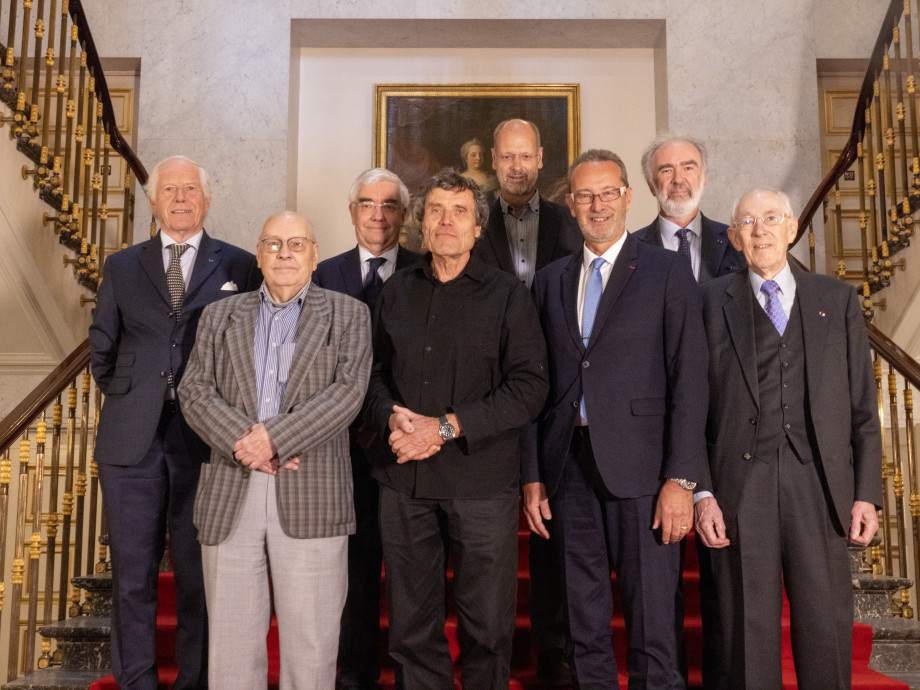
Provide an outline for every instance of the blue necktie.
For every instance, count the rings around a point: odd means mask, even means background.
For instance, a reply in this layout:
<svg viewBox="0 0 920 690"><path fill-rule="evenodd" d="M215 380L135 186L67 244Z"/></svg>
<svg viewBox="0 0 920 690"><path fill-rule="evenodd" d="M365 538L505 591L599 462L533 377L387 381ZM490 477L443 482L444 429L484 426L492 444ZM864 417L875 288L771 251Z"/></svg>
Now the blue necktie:
<svg viewBox="0 0 920 690"><path fill-rule="evenodd" d="M605 259L599 257L592 260L591 271L587 284L583 308L582 338L584 346L587 347L592 331L603 288L603 279L600 268L606 263ZM581 397L579 413L582 419L587 419L584 396Z"/></svg>
<svg viewBox="0 0 920 690"><path fill-rule="evenodd" d="M764 309L773 324L776 328L780 335L783 335L788 321L788 318L781 305L777 294L780 290L778 284L772 280L767 280L762 285L760 289L766 295L766 301Z"/></svg>
<svg viewBox="0 0 920 690"><path fill-rule="evenodd" d="M680 228L675 234L678 238L679 244L678 249L678 253L686 257L689 262L690 260L692 265L691 251L690 247L689 236L690 231L689 228Z"/></svg>

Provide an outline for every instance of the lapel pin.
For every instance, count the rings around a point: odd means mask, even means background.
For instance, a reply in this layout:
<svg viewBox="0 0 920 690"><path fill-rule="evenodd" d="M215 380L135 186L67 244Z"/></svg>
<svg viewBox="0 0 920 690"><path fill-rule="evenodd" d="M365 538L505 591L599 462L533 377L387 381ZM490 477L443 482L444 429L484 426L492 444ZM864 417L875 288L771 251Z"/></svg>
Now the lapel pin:
<svg viewBox="0 0 920 690"><path fill-rule="evenodd" d="M824 311L819 311L818 313L820 317L825 317L826 315Z"/></svg>

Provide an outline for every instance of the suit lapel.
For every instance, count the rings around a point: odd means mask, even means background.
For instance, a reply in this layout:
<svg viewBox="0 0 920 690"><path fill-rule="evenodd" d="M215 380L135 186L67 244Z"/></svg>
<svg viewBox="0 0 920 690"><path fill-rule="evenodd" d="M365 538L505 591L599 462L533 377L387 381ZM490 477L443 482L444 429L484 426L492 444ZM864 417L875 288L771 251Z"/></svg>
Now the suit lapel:
<svg viewBox="0 0 920 690"><path fill-rule="evenodd" d="M625 241L613 265L610 276L603 291L595 319L591 338L588 345L588 350L596 342L607 318L612 310L613 306L627 284L639 264L637 253L638 247L638 241L634 236L627 234Z"/></svg>
<svg viewBox="0 0 920 690"><path fill-rule="evenodd" d="M159 232L157 236L144 243L140 258L141 264L150 281L167 306L171 306L171 300L167 285L162 252L163 248Z"/></svg>
<svg viewBox="0 0 920 690"><path fill-rule="evenodd" d="M220 263L220 245L211 239L205 231L199 245L184 302L184 307L187 309L192 306L197 296L198 291Z"/></svg>
<svg viewBox="0 0 920 690"><path fill-rule="evenodd" d="M752 398L759 407L759 394L756 347L754 329L753 308L761 308L755 302L747 271L740 271L725 289L727 299L723 306L723 312L727 328L747 386Z"/></svg>
<svg viewBox="0 0 920 690"><path fill-rule="evenodd" d="M823 356L827 336L828 320L825 313L828 307L823 304L823 294L811 275L791 267L796 283L796 299L802 324L809 400L813 399L822 384L822 368L820 364L825 360Z"/></svg>
<svg viewBox="0 0 920 690"><path fill-rule="evenodd" d="M578 298L578 289L583 258L583 253L579 252L573 255L560 276L560 292L562 303L562 307L569 333L580 352L585 350L582 338L577 308Z"/></svg>
<svg viewBox="0 0 920 690"><path fill-rule="evenodd" d="M355 248L347 253L340 265L341 277L347 294L357 299L363 299L364 295L361 274L361 262L359 250L356 246Z"/></svg>
<svg viewBox="0 0 920 690"><path fill-rule="evenodd" d="M502 270L514 274L514 268L505 228L504 217L500 200L496 200L491 209L490 214L484 233L484 240L488 242L499 266Z"/></svg>
<svg viewBox="0 0 920 690"><path fill-rule="evenodd" d="M229 315L231 323L226 332L227 347L234 374L237 378L237 383L242 394L245 413L252 419L258 419L257 390L254 363L254 336L259 303L259 290L247 294L242 304Z"/></svg>
<svg viewBox="0 0 920 690"><path fill-rule="evenodd" d="M710 220L701 214L701 259L699 283L718 276L720 266L727 248L728 240L724 237L719 228L713 227Z"/></svg>
<svg viewBox="0 0 920 690"><path fill-rule="evenodd" d="M318 352L323 346L331 325L332 317L332 310L322 292L310 286L307 291L298 324L295 339L296 344L289 371L279 412L284 414L290 407L292 397L300 390Z"/></svg>
<svg viewBox="0 0 920 690"><path fill-rule="evenodd" d="M644 239L648 243L656 246L663 247L663 246L659 224L659 218L658 215L649 227L649 229Z"/></svg>
<svg viewBox="0 0 920 690"><path fill-rule="evenodd" d="M538 233L535 266L540 267L547 265L551 260L554 254L555 247L559 237L559 225L556 221L555 215L550 207L544 201L541 196L539 203Z"/></svg>
<svg viewBox="0 0 920 690"><path fill-rule="evenodd" d="M400 246L398 246L395 270L401 270L414 264L414 253L407 250Z"/></svg>

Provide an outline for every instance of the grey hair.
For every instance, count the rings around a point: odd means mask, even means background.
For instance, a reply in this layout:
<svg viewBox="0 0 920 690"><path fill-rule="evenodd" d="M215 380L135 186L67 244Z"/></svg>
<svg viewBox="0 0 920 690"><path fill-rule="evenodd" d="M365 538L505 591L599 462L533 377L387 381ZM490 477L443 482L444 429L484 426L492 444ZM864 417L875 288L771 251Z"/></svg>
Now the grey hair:
<svg viewBox="0 0 920 690"><path fill-rule="evenodd" d="M195 161L185 156L179 155L175 155L167 158L159 162L150 173L144 189L150 201L155 203L157 191L158 182L161 166L169 162L179 160L188 162L196 166L199 172L199 179L203 195L207 201L211 201L211 188L209 175L206 170Z"/></svg>
<svg viewBox="0 0 920 690"><path fill-rule="evenodd" d="M749 195L760 192L765 192L775 194L780 200L783 207L783 211L787 217L793 217L794 213L790 197L784 192L776 188L765 186L751 188L743 193L732 203L731 214L732 225L737 221L736 213L742 199Z"/></svg>
<svg viewBox="0 0 920 690"><path fill-rule="evenodd" d="M406 186L398 176L391 171L384 168L372 168L361 173L354 182L351 187L349 193L349 204L353 204L357 202L360 191L362 187L382 182L389 182L395 184L398 189L400 207L407 208L410 202L410 195Z"/></svg>
<svg viewBox="0 0 920 690"><path fill-rule="evenodd" d="M465 167L466 163L466 159L470 149L473 145L479 146L484 149L483 145L479 139L475 137L461 144L460 153L461 162Z"/></svg>
<svg viewBox="0 0 920 690"><path fill-rule="evenodd" d="M625 165L622 159L616 154L608 150L598 149L590 149L577 156L569 168L566 179L570 192L573 173L576 167L583 163L594 162L611 162L615 164L619 167L622 181L624 186L629 186L628 177Z"/></svg>
<svg viewBox="0 0 920 690"><path fill-rule="evenodd" d="M528 125L532 130L535 135L536 143L536 148L539 149L541 145L541 137L539 129L533 122L517 118L515 119L510 119L500 122L495 128L493 134L493 148L501 130L507 125L513 122L519 122Z"/></svg>
<svg viewBox="0 0 920 690"><path fill-rule="evenodd" d="M452 168L445 168L424 182L414 196L413 215L420 224L423 219L427 197L432 190L439 189L456 192L471 191L473 195L477 226L485 225L488 219L489 207L486 198L479 185L472 179L464 176Z"/></svg>
<svg viewBox="0 0 920 690"><path fill-rule="evenodd" d="M652 191L657 192L655 172L652 168L652 160L657 151L667 145L675 143L686 143L695 147L699 153L702 172L706 174L708 163L708 151L704 143L696 138L666 133L655 138L645 150L641 158L641 166L646 181Z"/></svg>

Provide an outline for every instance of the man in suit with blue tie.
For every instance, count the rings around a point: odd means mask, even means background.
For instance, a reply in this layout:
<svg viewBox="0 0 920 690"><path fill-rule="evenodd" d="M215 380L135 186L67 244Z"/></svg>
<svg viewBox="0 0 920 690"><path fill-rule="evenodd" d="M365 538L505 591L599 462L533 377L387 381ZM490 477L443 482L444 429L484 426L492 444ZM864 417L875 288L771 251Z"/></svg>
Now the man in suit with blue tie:
<svg viewBox="0 0 920 690"><path fill-rule="evenodd" d="M186 423L175 394L195 339L199 318L205 305L228 296L257 288L260 277L253 254L211 238L202 228L212 199L207 174L195 162L181 156L163 160L151 171L146 190L161 232L154 238L115 253L106 262L89 335L93 375L105 396L98 424L95 453L106 511L113 577L112 660L116 681L123 690L155 690L158 684L156 660L156 626L158 570L168 530L177 592L176 659L179 671L174 687L179 690L207 687L207 627L199 548L192 520L192 504L201 464L207 459L208 448Z"/></svg>
<svg viewBox="0 0 920 690"><path fill-rule="evenodd" d="M687 262L677 254L641 241L626 232L626 216L632 193L622 159L608 151L593 149L578 156L569 171L569 203L584 236L584 249L537 272L533 288L547 344L551 390L546 406L524 439L522 458L525 513L532 531L548 538L545 520L555 521L553 536L562 557L571 644L570 656L579 689L607 690L619 687L611 640L612 599L609 567L615 569L627 626L630 688L676 689L686 687L679 666L678 641L674 624L676 591L679 585L680 543L692 524L692 489L705 471L706 349L699 293Z"/></svg>
<svg viewBox="0 0 920 690"><path fill-rule="evenodd" d="M707 151L702 141L666 134L655 139L644 152L641 163L646 182L658 202L659 214L651 224L635 232L637 239L681 253L690 260L694 275L699 283L743 268L746 264L743 254L732 246L728 239L726 225L707 218L699 209L706 182L707 164Z"/></svg>
<svg viewBox="0 0 920 690"><path fill-rule="evenodd" d="M210 633L210 687L223 690L248 690L265 686L268 667L266 640L272 612L272 594L279 625L282 688L328 690L334 686L339 627L347 589L347 535L354 532L355 522L347 431L363 401L371 366L369 311L364 304L345 295L312 285L309 278L316 267L317 247L308 223L295 213L283 212L268 218L258 242L257 257L265 279L260 290L215 304L203 314L198 336L179 394L190 424L212 448L209 464L203 465L195 501L195 520L201 544Z"/></svg>
<svg viewBox="0 0 920 690"><path fill-rule="evenodd" d="M378 518L378 487L371 475L370 454L375 448L389 454L389 447L359 417L350 428L350 445L357 528L349 538L348 557L349 566L348 593L342 617L339 645L339 672L336 685L343 690L370 690L377 687L381 664L379 655L380 583L382 556ZM311 281L318 286L346 294L364 302L372 309L383 284L395 271L414 266L421 260L421 256L400 246L398 240L409 202L409 192L398 176L386 169L374 168L360 174L349 191L349 209L357 240L357 247L319 263Z"/></svg>
<svg viewBox="0 0 920 690"><path fill-rule="evenodd" d="M727 678L729 688L776 688L782 685L781 650L781 617L784 588L790 604L792 648L799 689L850 688L853 594L846 540L866 547L878 528L877 509L882 500L881 438L876 387L860 300L855 290L844 282L798 269L787 261L787 246L795 239L798 225L788 197L777 189L753 189L735 202L729 236L734 246L745 253L748 269L703 285L704 317L709 347L710 404L706 435L710 461L695 497L696 533L710 548L722 616Z"/></svg>

